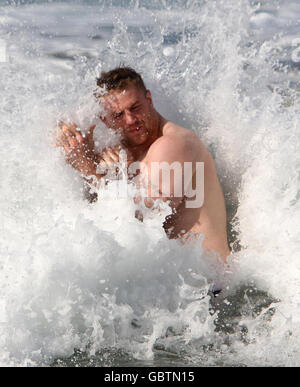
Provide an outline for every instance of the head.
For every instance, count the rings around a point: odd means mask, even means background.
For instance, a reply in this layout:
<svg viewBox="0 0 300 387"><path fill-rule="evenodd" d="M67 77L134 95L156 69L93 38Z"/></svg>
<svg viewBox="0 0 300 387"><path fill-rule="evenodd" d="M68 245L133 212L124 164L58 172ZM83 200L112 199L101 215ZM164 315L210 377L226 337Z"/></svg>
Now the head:
<svg viewBox="0 0 300 387"><path fill-rule="evenodd" d="M159 128L159 115L154 108L150 91L146 89L145 85L140 75L132 69L128 67L120 67L107 72L102 72L101 76L97 80L97 85L99 88L96 95L104 109L104 113L100 117L107 126L115 130L122 131L123 136L130 146L134 146L147 145L155 137L156 139Z"/></svg>

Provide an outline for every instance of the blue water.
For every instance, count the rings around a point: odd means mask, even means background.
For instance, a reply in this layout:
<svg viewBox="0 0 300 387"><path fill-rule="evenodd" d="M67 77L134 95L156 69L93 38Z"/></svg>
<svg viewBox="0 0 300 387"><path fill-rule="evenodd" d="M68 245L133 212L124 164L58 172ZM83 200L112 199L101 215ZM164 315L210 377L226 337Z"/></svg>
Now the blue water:
<svg viewBox="0 0 300 387"><path fill-rule="evenodd" d="M300 277L300 203L299 67L300 59L300 5L296 0L251 2L247 0L229 1L108 0L104 1L0 1L0 86L1 193L0 202L0 365L51 366L159 365L300 366L300 315L299 311ZM91 95L99 73L121 63L132 66L141 72L154 97L154 104L164 116L197 132L213 154L226 199L229 235L234 251L226 267L203 254L200 240L192 250L166 239L161 224L169 208L162 207L159 214L148 214L143 224L134 218L134 204L129 200L106 200L91 204L84 198L82 181L64 161L63 156L53 145L58 119L74 120L83 128L95 122L95 108ZM113 143L114 139L109 131L98 124L96 134L99 147ZM224 290L218 298L211 297L211 286L222 286Z"/></svg>

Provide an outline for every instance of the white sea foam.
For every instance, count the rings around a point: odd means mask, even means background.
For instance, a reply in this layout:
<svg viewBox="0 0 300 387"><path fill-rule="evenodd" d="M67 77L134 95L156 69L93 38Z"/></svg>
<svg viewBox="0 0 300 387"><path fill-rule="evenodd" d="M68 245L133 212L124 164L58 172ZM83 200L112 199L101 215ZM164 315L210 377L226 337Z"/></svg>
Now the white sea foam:
<svg viewBox="0 0 300 387"><path fill-rule="evenodd" d="M1 148L0 319L1 365L50 364L55 358L71 356L75 348L94 354L104 348L122 348L140 359L153 358L153 347L186 354L192 361L202 364L300 365L298 341L300 315L298 309L299 279L299 88L297 67L287 59L297 35L297 3L290 1L275 11L267 2L255 10L245 1L212 2L207 3L193 2L185 8L175 3L169 6L157 2L143 11L130 2L131 9L78 3L74 10L69 3L14 6L1 6L0 38L5 40L9 60L1 65ZM130 199L102 200L90 205L84 198L82 181L76 172L66 165L60 150L53 146L54 129L59 119L75 120L82 129L97 122L96 136L99 148L115 143L116 139L97 120L97 108L92 97L95 78L100 72L122 62L140 70L154 95L154 102L160 112L168 118L196 131L210 148L214 156L230 213L237 211L238 236L242 249L231 257L228 268L203 253L200 240L192 248L167 239L161 225L169 209L163 206L154 213L147 213L142 224L134 217L136 206ZM224 287L224 296L218 301L219 315L210 313L210 297L207 293L212 284ZM265 291L266 307L258 309L252 296L253 286ZM279 64L281 58L288 66L285 71ZM204 346L212 346L210 354L203 350ZM226 331L225 322L232 327L231 333ZM239 304L240 314L233 314Z"/></svg>

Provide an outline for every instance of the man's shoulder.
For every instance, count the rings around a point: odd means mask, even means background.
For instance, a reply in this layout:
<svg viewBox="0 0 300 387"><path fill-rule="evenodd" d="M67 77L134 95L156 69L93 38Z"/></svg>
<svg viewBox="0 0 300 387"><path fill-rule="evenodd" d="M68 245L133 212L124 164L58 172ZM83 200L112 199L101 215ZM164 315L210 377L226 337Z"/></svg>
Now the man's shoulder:
<svg viewBox="0 0 300 387"><path fill-rule="evenodd" d="M171 122L167 122L163 130L163 135L158 138L150 147L148 153L147 158L154 159L179 159L194 158L194 154L199 152L203 146L203 144L198 136L192 131L188 129L179 126Z"/></svg>
<svg viewBox="0 0 300 387"><path fill-rule="evenodd" d="M154 147L163 147L171 145L175 146L184 147L190 143L193 144L200 144L201 142L199 137L193 131L180 126L168 121L165 125L163 129L162 134L153 144Z"/></svg>
<svg viewBox="0 0 300 387"><path fill-rule="evenodd" d="M163 129L163 136L161 137L166 137L164 136L170 137L170 136L175 138L178 137L182 138L187 139L191 137L197 137L198 139L198 136L191 130L178 125L170 121L167 121L164 126Z"/></svg>

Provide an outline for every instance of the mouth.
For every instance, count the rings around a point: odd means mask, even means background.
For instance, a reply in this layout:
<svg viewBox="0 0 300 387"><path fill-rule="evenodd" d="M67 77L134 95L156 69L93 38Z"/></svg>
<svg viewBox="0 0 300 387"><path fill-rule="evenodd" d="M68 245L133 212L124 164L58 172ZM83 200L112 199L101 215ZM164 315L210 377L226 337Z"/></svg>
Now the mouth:
<svg viewBox="0 0 300 387"><path fill-rule="evenodd" d="M134 127L128 130L130 131L127 132L132 133L138 133L142 131L143 130L143 126L141 125Z"/></svg>

